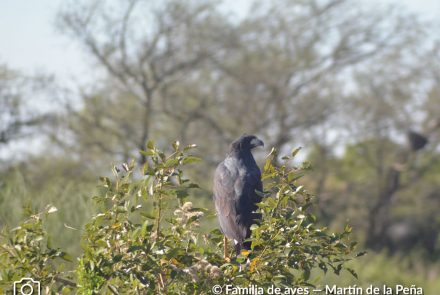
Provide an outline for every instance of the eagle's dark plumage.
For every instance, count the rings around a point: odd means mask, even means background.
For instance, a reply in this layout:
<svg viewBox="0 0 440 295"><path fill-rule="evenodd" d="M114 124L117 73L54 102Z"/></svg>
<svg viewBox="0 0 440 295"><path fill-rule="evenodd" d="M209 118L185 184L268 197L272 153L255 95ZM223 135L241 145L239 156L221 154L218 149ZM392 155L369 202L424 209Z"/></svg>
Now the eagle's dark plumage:
<svg viewBox="0 0 440 295"><path fill-rule="evenodd" d="M240 253L241 249L249 249L250 244L244 241L250 237L250 228L260 216L254 212L258 209L256 204L260 202L262 198L255 191L262 191L261 172L254 159L251 150L256 147L265 145L262 141L255 136L251 135L244 135L231 144L229 152L224 160L217 167L214 178L213 196L221 230L227 238L234 239L237 253Z"/></svg>

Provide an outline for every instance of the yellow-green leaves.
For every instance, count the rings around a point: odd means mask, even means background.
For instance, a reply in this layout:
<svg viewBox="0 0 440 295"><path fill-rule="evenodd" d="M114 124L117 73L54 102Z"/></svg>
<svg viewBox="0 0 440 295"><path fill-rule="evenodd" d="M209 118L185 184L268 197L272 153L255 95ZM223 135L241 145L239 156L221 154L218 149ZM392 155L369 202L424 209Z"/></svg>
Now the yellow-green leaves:
<svg viewBox="0 0 440 295"><path fill-rule="evenodd" d="M228 260L223 259L223 236L218 229L207 233L200 230L206 217L213 217L209 210L199 208L187 199L197 185L185 178L184 171L186 165L198 162L199 158L189 153L195 146L191 145L184 147L178 142L173 143L168 153L157 148L153 141L149 141L144 152L145 163L137 169L133 162L113 166L113 177L102 177L98 193L94 198L99 204L100 211L86 224L82 241L83 253L79 258L75 281L56 267L55 260L72 260L67 254L52 247L43 226L43 219L58 210L49 204L43 213L37 214L29 211L30 218L15 229L6 233L0 249L1 276L15 280L36 270L39 277L45 284L80 294L93 294L104 293L111 289L113 294L206 294L211 292L212 286L230 284L247 286L251 284L267 287L273 284L277 286L311 286L310 275L313 269L320 269L325 273L330 270L338 274L344 269L356 276L355 271L345 267L344 263L350 259L355 243L349 240L352 229L348 225L342 233L329 233L327 229L317 225L317 219L311 212L312 196L299 181L308 168L306 164L296 167L292 162L300 149L296 149L279 164L277 151L273 148L267 159L263 170L264 192L256 192L264 199L257 206L262 219L251 226L250 249L242 252ZM68 278L64 283L56 282L55 277Z"/></svg>

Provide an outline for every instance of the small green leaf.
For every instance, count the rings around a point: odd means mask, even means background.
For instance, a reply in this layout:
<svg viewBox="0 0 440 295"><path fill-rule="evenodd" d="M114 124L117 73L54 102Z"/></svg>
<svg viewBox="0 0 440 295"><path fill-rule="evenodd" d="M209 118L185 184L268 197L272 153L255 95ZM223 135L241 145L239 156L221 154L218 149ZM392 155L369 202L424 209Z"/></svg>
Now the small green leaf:
<svg viewBox="0 0 440 295"><path fill-rule="evenodd" d="M151 156L155 155L155 154L153 150L141 151L143 150L139 151L140 153L141 154L148 157Z"/></svg>
<svg viewBox="0 0 440 295"><path fill-rule="evenodd" d="M164 167L165 168L169 168L174 167L178 164L179 160L177 159L169 159L165 162Z"/></svg>
<svg viewBox="0 0 440 295"><path fill-rule="evenodd" d="M256 224L252 224L250 228L251 232L252 231L256 230L260 227Z"/></svg>
<svg viewBox="0 0 440 295"><path fill-rule="evenodd" d="M187 156L189 157L185 157L182 163L184 165L196 162L200 162L201 160L200 158L193 156Z"/></svg>
<svg viewBox="0 0 440 295"><path fill-rule="evenodd" d="M146 145L148 149L153 150L155 147L155 142L152 140L148 140L147 145Z"/></svg>
<svg viewBox="0 0 440 295"><path fill-rule="evenodd" d="M357 253L355 257L359 257L363 256L367 254L367 251L363 251L358 253Z"/></svg>
<svg viewBox="0 0 440 295"><path fill-rule="evenodd" d="M174 151L178 151L178 150L180 146L180 142L178 141L176 141L172 144Z"/></svg>
<svg viewBox="0 0 440 295"><path fill-rule="evenodd" d="M195 144L192 144L185 146L184 150L185 152L189 150L197 147L197 145Z"/></svg>
<svg viewBox="0 0 440 295"><path fill-rule="evenodd" d="M358 275L357 274L354 270L350 268L346 268L346 270L352 274L352 276L356 278L357 279L358 279Z"/></svg>
<svg viewBox="0 0 440 295"><path fill-rule="evenodd" d="M295 149L293 151L292 149L291 156L292 157L294 158L302 148L303 147L299 147Z"/></svg>

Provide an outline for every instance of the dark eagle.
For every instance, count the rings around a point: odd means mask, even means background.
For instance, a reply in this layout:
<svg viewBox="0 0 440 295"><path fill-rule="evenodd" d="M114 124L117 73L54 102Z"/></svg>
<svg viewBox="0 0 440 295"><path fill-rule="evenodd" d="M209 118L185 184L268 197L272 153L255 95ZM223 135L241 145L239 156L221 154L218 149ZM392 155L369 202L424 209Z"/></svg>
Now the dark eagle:
<svg viewBox="0 0 440 295"><path fill-rule="evenodd" d="M255 161L251 152L252 149L259 146L264 146L264 143L254 135L244 135L234 141L230 146L229 152L224 160L217 166L214 177L213 196L219 223L221 230L226 237L234 240L237 254L241 253L241 249L250 249L250 243L245 241L251 234L250 229L251 225L261 217L255 212L258 208L256 204L260 202L262 198L255 191L262 192L261 172ZM227 256L226 251L227 240L225 238L225 256Z"/></svg>
<svg viewBox="0 0 440 295"><path fill-rule="evenodd" d="M424 135L418 132L411 130L410 129L407 133L407 137L410 145L411 150L415 152L424 148L428 142L428 138Z"/></svg>

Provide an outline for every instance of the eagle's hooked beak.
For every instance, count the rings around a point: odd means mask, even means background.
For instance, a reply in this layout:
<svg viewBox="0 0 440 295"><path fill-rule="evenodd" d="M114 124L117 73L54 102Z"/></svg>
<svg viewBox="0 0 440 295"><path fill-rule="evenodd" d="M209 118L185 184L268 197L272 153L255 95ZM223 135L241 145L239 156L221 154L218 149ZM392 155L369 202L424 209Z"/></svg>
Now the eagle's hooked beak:
<svg viewBox="0 0 440 295"><path fill-rule="evenodd" d="M264 146L264 142L261 140L257 138L255 138L251 140L252 149L253 148L260 146Z"/></svg>

